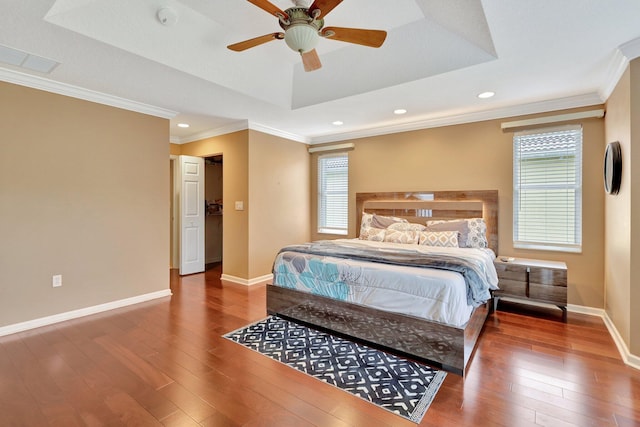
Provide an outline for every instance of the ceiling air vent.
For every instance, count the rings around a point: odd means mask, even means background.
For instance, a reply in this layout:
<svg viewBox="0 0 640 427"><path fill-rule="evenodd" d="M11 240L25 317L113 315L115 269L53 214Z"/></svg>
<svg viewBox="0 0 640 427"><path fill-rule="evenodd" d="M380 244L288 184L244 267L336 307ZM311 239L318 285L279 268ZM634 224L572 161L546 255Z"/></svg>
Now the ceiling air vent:
<svg viewBox="0 0 640 427"><path fill-rule="evenodd" d="M46 74L48 74L56 68L60 63L56 61L9 47L0 45L0 62L11 65L17 66L28 70Z"/></svg>

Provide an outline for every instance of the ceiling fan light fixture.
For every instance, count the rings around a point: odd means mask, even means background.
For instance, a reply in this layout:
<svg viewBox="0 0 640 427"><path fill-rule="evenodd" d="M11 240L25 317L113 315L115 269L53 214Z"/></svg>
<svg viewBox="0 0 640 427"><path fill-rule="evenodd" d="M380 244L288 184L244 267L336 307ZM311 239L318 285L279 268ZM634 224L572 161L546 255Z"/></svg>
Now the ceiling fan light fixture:
<svg viewBox="0 0 640 427"><path fill-rule="evenodd" d="M287 45L293 50L300 53L305 53L313 49L317 46L319 38L318 29L314 26L307 24L300 24L296 25L292 25L286 29L284 38Z"/></svg>

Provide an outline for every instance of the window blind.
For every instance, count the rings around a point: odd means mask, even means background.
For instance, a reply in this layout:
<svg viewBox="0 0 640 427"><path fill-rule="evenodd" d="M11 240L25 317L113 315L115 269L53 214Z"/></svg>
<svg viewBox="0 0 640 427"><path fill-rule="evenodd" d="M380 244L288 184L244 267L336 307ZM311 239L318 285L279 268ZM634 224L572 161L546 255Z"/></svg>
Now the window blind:
<svg viewBox="0 0 640 427"><path fill-rule="evenodd" d="M327 155L318 157L318 233L347 234L348 230L348 155L344 153Z"/></svg>
<svg viewBox="0 0 640 427"><path fill-rule="evenodd" d="M577 252L581 251L582 224L582 126L566 126L558 128L516 133L514 139L514 247Z"/></svg>

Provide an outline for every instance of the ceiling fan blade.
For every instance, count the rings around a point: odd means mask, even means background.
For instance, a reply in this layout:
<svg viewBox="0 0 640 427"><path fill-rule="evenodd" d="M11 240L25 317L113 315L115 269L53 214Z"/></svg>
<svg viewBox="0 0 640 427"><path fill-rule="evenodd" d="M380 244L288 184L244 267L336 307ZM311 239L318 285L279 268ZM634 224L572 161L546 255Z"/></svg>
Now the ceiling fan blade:
<svg viewBox="0 0 640 427"><path fill-rule="evenodd" d="M267 0L248 0L249 2L271 14L277 17L277 18L288 19L288 15L283 11L279 8Z"/></svg>
<svg viewBox="0 0 640 427"><path fill-rule="evenodd" d="M319 57L316 50L314 49L309 51L301 54L304 70L308 72L316 70L322 67Z"/></svg>
<svg viewBox="0 0 640 427"><path fill-rule="evenodd" d="M227 46L231 50L238 52L266 43L273 40L280 39L284 39L284 33L280 32L269 34L247 40Z"/></svg>
<svg viewBox="0 0 640 427"><path fill-rule="evenodd" d="M354 28L332 27L327 27L322 30L322 36L330 39L373 47L379 47L384 43L387 34L386 31L380 30L358 29Z"/></svg>
<svg viewBox="0 0 640 427"><path fill-rule="evenodd" d="M332 10L344 0L315 0L309 8L309 13L312 17L315 10L321 11L317 18L323 18Z"/></svg>

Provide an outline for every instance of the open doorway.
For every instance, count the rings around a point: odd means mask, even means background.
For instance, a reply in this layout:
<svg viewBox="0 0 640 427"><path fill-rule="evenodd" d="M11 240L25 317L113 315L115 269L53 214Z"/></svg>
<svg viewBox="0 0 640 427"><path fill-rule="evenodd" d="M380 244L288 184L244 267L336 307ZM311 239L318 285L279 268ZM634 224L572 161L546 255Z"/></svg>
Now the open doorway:
<svg viewBox="0 0 640 427"><path fill-rule="evenodd" d="M223 212L223 155L216 155L205 158L205 270L219 266L222 262Z"/></svg>
<svg viewBox="0 0 640 427"><path fill-rule="evenodd" d="M211 155L203 158L204 162L204 203L197 204L203 208L204 218L203 237L204 243L204 262L205 270L215 267L221 267L222 260L223 212L223 168L222 155ZM176 269L180 268L180 246L181 242L179 222L180 214L180 199L179 195L182 184L178 165L180 156L170 156L170 174L171 178L170 187L170 268Z"/></svg>

